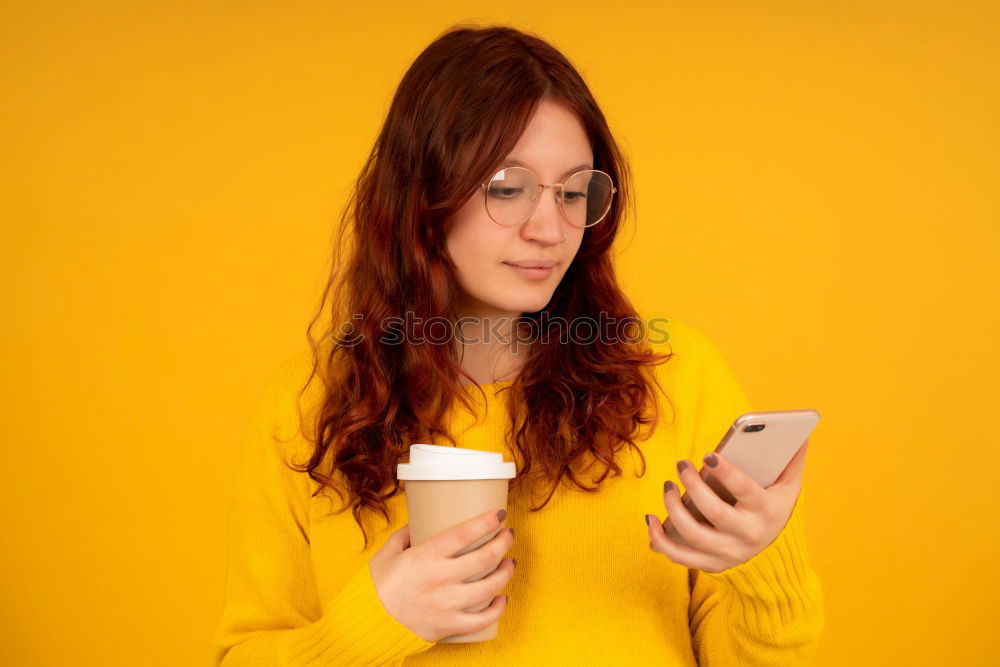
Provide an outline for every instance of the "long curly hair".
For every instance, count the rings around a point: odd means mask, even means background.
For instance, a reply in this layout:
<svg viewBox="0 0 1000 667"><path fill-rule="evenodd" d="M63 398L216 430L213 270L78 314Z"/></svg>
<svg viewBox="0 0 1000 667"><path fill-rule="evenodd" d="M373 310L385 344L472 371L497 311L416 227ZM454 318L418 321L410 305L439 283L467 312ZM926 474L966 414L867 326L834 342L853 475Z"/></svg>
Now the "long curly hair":
<svg viewBox="0 0 1000 667"><path fill-rule="evenodd" d="M586 229L582 244L546 309L522 315L523 322L538 322L544 313L551 319L597 318L600 312L619 320L641 321L617 282L610 251L632 201L630 170L583 78L557 49L538 37L501 24L483 27L462 23L450 27L421 52L401 80L378 137L357 180L334 237L332 268L317 312L306 331L313 354L313 368L306 385L319 375L325 386L308 438L314 445L309 463L293 468L320 483L314 494L331 487L350 508L369 546L361 511L367 508L389 518L386 502L402 488L394 473L414 442L436 443L442 438L458 446L442 421L455 400L473 409L457 378L467 377L450 346L437 344L386 344L384 323L409 313L417 323L442 318L454 323L458 283L445 247L445 223L477 191L514 147L542 99L564 103L579 117L593 148L596 168L611 174L619 193L602 223ZM510 438L519 473L508 490L539 483L550 488L535 512L545 506L565 477L579 490L594 493L609 474L622 475L614 455L627 444L643 455L635 444L644 425L652 431L659 418L652 367L671 358L644 344L601 340L586 344L533 344L516 380L499 390L509 393ZM605 469L592 488L579 482L580 467L599 461ZM311 332L322 315L330 315L323 337Z"/></svg>

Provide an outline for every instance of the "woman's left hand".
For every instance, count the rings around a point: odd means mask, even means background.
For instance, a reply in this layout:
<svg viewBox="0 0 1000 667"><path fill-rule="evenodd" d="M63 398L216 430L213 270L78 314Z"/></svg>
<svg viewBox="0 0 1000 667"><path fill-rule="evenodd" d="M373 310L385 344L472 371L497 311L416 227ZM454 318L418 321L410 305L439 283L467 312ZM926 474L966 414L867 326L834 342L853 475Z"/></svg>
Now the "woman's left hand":
<svg viewBox="0 0 1000 667"><path fill-rule="evenodd" d="M719 454L710 452L704 459L712 474L737 500L735 505L728 504L703 480L694 466L684 460L678 462L679 476L695 506L712 525L706 525L697 520L683 504L677 486L668 481L665 485L664 503L670 519L677 531L689 546L678 543L667 535L662 524L655 515L648 515L648 532L653 550L664 554L675 563L709 572L719 572L747 561L772 543L787 523L799 495L808 442L807 438L777 480L766 489ZM717 460L717 466L711 467L712 456Z"/></svg>

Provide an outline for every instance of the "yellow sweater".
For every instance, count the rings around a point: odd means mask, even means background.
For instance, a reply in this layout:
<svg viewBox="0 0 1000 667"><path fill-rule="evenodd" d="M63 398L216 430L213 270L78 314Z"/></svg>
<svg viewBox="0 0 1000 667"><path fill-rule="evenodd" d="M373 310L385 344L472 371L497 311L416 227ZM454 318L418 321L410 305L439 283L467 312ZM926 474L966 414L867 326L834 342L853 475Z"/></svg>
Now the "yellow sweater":
<svg viewBox="0 0 1000 667"><path fill-rule="evenodd" d="M700 468L702 456L713 449L734 418L752 408L713 341L689 325L672 321L669 342L653 348L674 353L656 372L674 407L661 397L661 421L651 439L638 442L648 465L644 477L635 478L641 462L629 447L621 451L622 476L605 479L598 493L587 494L561 486L545 508L531 513L524 499L510 495L506 522L517 534L508 556L518 559L515 574L503 591L510 597L495 640L461 644L426 642L392 617L381 604L366 564L391 533L407 523L405 498L401 493L388 502L393 524L383 529L383 517L365 514L371 542L362 552L363 538L351 512L327 516L340 502L311 494L316 482L283 466L279 458L303 462L311 444L296 434L300 423L294 396L312 368L309 350L282 365L268 383L247 429L233 475L227 571L223 612L214 636L214 663L225 666L414 665L647 665L672 666L803 665L814 655L824 624L821 583L809 562L803 528L804 490L780 536L753 559L717 574L684 567L649 549L645 513L666 517L661 488L667 478L679 484L675 462L684 457ZM503 452L505 461L515 459L503 441L506 392L495 397L496 385L483 385L489 405L483 406L477 390L467 389L477 404L489 409L477 419L463 408L453 409L450 425L461 447ZM302 402L307 419L320 384L315 378Z"/></svg>

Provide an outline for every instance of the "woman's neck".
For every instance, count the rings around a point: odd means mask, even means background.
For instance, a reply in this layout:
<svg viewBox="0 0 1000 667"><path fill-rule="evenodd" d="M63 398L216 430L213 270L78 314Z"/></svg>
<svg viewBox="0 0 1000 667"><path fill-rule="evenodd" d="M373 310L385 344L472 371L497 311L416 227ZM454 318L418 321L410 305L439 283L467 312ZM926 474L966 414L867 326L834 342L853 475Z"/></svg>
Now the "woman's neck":
<svg viewBox="0 0 1000 667"><path fill-rule="evenodd" d="M472 314L467 311L459 315L460 326L456 328L455 355L462 369L471 376L475 384L487 384L514 379L520 371L527 359L529 345L524 342L518 342L512 332L513 321L521 314L507 314L496 312L487 314L482 311ZM459 384L470 384L469 378L459 377Z"/></svg>
<svg viewBox="0 0 1000 667"><path fill-rule="evenodd" d="M527 352L526 348L519 354L512 351L509 346L503 345L491 347L482 344L464 345L464 350L458 351L458 359L463 370L471 376L474 383L482 385L514 379L519 373L526 359ZM459 377L459 384L470 384L469 378Z"/></svg>

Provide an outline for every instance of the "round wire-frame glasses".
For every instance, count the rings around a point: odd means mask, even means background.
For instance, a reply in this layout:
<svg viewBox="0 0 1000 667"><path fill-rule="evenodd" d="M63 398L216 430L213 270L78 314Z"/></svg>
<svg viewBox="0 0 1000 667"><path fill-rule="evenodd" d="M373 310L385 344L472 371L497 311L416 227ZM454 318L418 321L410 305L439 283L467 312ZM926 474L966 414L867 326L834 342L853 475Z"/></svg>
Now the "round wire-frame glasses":
<svg viewBox="0 0 1000 667"><path fill-rule="evenodd" d="M564 219L570 224L579 228L589 228L601 222L610 210L614 195L617 191L609 174L601 170L589 169L582 170L569 175L563 183L539 184L540 179L533 171L525 167L513 166L502 169L495 173L488 181L481 184L484 194L484 205L489 216L496 224L506 227L513 227L522 224L529 219L536 209L541 197L537 196L533 197L530 211L519 221L515 223L503 223L496 220L490 212L488 201L490 184L501 171L520 170L528 172L534 178L540 192L547 188L554 188L557 203ZM593 172L603 175L611 186L606 205L603 212L592 223L580 225L572 221L564 207L564 201L565 197L564 186L580 173Z"/></svg>

